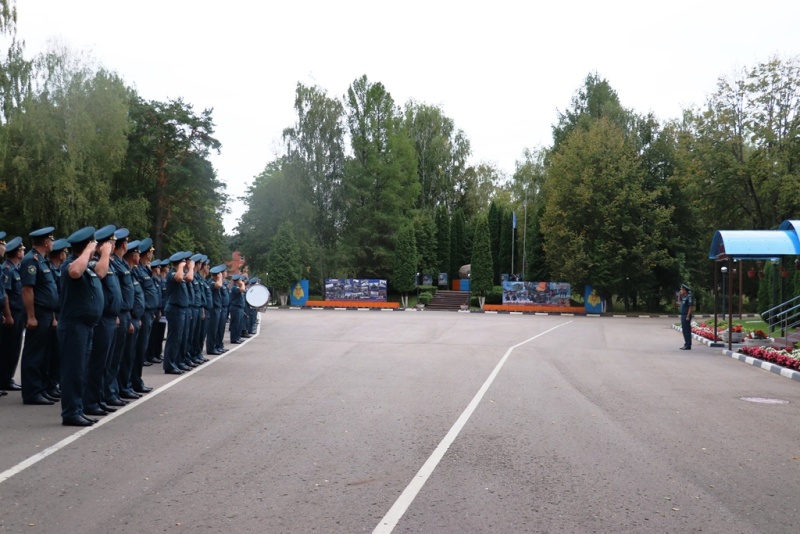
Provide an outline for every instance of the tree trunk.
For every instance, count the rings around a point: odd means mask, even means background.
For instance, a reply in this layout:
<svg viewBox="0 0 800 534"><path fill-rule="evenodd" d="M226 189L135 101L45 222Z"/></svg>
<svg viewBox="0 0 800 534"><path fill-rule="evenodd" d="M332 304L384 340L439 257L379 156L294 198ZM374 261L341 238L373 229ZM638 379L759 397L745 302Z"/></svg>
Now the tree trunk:
<svg viewBox="0 0 800 534"><path fill-rule="evenodd" d="M485 301L485 296L478 296L478 300L480 308L481 309L483 309Z"/></svg>
<svg viewBox="0 0 800 534"><path fill-rule="evenodd" d="M279 297L281 305L282 306L286 306L288 301L288 292L284 290L278 292Z"/></svg>

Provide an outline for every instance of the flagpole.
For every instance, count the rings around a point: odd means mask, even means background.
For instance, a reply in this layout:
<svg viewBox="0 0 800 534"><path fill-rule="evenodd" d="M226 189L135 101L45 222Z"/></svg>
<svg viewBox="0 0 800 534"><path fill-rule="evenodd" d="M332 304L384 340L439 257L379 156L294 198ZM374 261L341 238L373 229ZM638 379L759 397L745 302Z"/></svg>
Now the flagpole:
<svg viewBox="0 0 800 534"><path fill-rule="evenodd" d="M512 248L511 269L510 277L514 277L515 274L514 269L514 248L515 240L516 218L516 213L512 211Z"/></svg>
<svg viewBox="0 0 800 534"><path fill-rule="evenodd" d="M527 252L526 243L527 213L527 205L528 189L526 185L525 191L524 212L523 240L523 257L522 276L522 280L525 281L526 255Z"/></svg>

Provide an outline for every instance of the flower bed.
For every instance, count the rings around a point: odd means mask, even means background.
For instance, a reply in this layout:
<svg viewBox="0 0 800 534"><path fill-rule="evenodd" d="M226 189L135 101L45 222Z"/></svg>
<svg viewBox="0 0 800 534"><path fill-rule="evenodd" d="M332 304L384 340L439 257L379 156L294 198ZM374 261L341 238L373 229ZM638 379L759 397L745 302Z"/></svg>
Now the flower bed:
<svg viewBox="0 0 800 534"><path fill-rule="evenodd" d="M714 330L713 326L709 326L704 323L700 323L692 322L692 332L697 335L704 338L708 339L712 341L721 341L718 336L715 340L714 334Z"/></svg>
<svg viewBox="0 0 800 534"><path fill-rule="evenodd" d="M738 350L739 353L749 356L793 370L800 371L800 349L777 349L770 347L743 347Z"/></svg>

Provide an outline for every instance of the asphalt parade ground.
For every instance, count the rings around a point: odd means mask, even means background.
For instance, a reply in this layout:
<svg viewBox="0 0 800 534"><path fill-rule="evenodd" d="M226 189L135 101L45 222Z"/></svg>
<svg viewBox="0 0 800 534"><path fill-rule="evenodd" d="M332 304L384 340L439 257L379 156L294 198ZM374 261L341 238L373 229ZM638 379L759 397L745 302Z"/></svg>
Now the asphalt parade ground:
<svg viewBox="0 0 800 534"><path fill-rule="evenodd" d="M270 310L262 314L258 336L182 376L165 375L158 366L145 368L145 382L156 390L85 430L61 426L58 406L24 406L17 392L0 399L0 532L64 533L239 532L557 533L612 532L796 533L800 524L800 383L732 359L698 343L691 351L679 351L683 336L671 328L677 319L500 315L443 312L368 312L320 310Z"/></svg>

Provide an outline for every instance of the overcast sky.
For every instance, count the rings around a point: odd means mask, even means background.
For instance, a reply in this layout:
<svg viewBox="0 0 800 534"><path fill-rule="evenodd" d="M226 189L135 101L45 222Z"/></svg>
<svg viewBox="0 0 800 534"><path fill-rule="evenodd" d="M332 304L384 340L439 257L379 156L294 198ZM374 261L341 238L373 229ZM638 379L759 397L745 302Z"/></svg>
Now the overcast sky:
<svg viewBox="0 0 800 534"><path fill-rule="evenodd" d="M18 36L26 41L28 57L45 50L49 40L56 39L74 50L90 52L104 67L116 71L146 99L159 100L182 97L199 111L211 107L223 153L211 159L229 194L237 198L276 155L282 130L294 123L294 94L297 83L320 86L332 96L342 97L353 80L365 73L371 82L382 82L399 106L410 99L439 106L471 140L473 162L489 162L511 175L525 148L551 145L551 126L590 72L598 72L618 92L623 106L664 119L678 118L684 108L701 105L719 78L777 55L785 59L800 54L800 1L610 1L514 2L388 1L308 0L300 2L181 0L18 0ZM245 206L237 201L224 221L227 232L232 232Z"/></svg>

